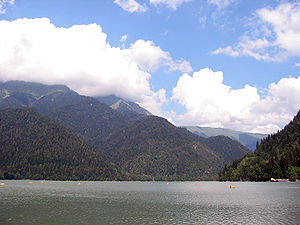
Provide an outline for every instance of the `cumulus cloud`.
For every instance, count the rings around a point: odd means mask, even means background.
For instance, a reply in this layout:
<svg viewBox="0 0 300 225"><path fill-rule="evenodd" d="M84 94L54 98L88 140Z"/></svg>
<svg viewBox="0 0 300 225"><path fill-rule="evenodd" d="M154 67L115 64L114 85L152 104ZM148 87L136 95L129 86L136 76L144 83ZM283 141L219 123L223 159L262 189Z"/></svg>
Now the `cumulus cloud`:
<svg viewBox="0 0 300 225"><path fill-rule="evenodd" d="M6 9L8 5L12 5L14 4L14 0L0 0L0 14L4 14L6 13Z"/></svg>
<svg viewBox="0 0 300 225"><path fill-rule="evenodd" d="M162 106L169 101L167 100L166 95L166 90L162 88L155 93L154 93L150 96L144 96L146 97L142 100L144 101L140 103L142 107L146 108L147 109L151 109L151 112L152 114L164 117L167 114L162 110Z"/></svg>
<svg viewBox="0 0 300 225"><path fill-rule="evenodd" d="M169 53L162 50L159 46L155 46L155 44L151 41L138 40L130 46L126 51L128 57L135 61L142 70L152 72L156 70L160 67L164 66L168 67L170 71L179 70L182 72L191 72L192 70L190 63L182 59L178 60L173 60Z"/></svg>
<svg viewBox="0 0 300 225"><path fill-rule="evenodd" d="M173 90L172 100L176 101L187 109L185 114L174 116L182 125L195 124L202 126L225 127L240 130L255 132L271 133L277 131L283 125L287 124L300 108L300 77L296 78L283 78L277 83L272 83L266 91L266 95L262 98L258 93L257 88L246 84L244 88L235 90L223 83L223 74L221 71L215 72L207 68L193 73L193 77L184 73L178 80L177 85Z"/></svg>
<svg viewBox="0 0 300 225"><path fill-rule="evenodd" d="M283 61L289 57L300 56L300 4L298 1L293 3L284 3L280 4L275 8L264 8L256 11L257 22L255 27L248 33L242 36L238 44L234 46L228 46L224 48L220 48L212 52L212 54L224 54L232 56L251 56L258 60L271 61Z"/></svg>
<svg viewBox="0 0 300 225"><path fill-rule="evenodd" d="M150 4L152 4L156 6L159 6L164 5L174 10L178 9L177 8L177 7L186 2L190 2L192 0L150 0Z"/></svg>
<svg viewBox="0 0 300 225"><path fill-rule="evenodd" d="M163 95L164 91L162 90L157 93L151 90L150 83L151 74L148 72L160 66L161 62L161 58L167 58L167 63L172 63L173 61L169 54L165 52L159 47L154 45L154 43L140 40L132 44L130 48L124 49L111 46L106 39L107 35L102 30L100 26L96 24L82 25L75 25L69 28L55 27L48 18L30 19L25 18L12 21L0 21L0 81L17 80L40 82L48 84L65 84L81 94L93 96L99 95L100 96L114 94L139 103L150 111L158 112L160 106L164 100ZM145 55L152 52L153 54ZM151 98L155 100L150 101Z"/></svg>
<svg viewBox="0 0 300 225"><path fill-rule="evenodd" d="M134 0L114 0L114 3L120 6L122 9L131 13L136 12L146 12L147 10L148 9L144 6L140 4Z"/></svg>

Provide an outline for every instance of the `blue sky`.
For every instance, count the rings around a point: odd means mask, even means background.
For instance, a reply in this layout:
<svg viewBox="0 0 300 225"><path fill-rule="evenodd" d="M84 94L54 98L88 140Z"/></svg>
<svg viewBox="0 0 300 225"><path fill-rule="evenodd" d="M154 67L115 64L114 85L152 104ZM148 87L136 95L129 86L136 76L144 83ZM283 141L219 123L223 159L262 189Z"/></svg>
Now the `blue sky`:
<svg viewBox="0 0 300 225"><path fill-rule="evenodd" d="M113 94L138 103L153 113L164 117L178 125L194 125L230 128L238 130L269 133L277 131L290 121L300 108L300 1L264 0L86 0L0 0L0 81L14 80L18 79L52 84L63 83L82 94L95 96Z"/></svg>

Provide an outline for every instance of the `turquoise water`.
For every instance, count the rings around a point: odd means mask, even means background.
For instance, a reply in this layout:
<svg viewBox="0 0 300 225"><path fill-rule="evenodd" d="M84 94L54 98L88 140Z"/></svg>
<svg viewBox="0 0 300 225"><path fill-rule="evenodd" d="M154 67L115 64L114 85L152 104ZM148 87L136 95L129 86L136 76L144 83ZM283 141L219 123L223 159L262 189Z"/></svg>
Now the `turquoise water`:
<svg viewBox="0 0 300 225"><path fill-rule="evenodd" d="M45 225L50 224L145 224L300 224L300 183L253 183L243 182L232 183L210 182L91 182L80 182L81 186L76 182L46 181L42 183L36 180L31 183L24 181L0 181L7 184L0 186L0 224L24 224L28 225L33 224ZM236 189L230 189L229 185L235 185Z"/></svg>

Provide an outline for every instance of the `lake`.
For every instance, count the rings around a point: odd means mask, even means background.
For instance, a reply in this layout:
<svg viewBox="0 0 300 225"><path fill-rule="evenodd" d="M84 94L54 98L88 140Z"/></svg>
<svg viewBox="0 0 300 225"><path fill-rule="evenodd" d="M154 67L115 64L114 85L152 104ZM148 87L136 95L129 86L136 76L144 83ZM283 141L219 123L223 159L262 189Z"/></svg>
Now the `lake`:
<svg viewBox="0 0 300 225"><path fill-rule="evenodd" d="M19 181L0 181L7 184L0 186L0 224L24 224L28 225L35 224L41 225L54 224L131 224L226 224L300 224L300 183L284 182L280 183L224 182L81 182L61 181L32 181L23 180ZM229 189L230 185L235 185L236 189Z"/></svg>

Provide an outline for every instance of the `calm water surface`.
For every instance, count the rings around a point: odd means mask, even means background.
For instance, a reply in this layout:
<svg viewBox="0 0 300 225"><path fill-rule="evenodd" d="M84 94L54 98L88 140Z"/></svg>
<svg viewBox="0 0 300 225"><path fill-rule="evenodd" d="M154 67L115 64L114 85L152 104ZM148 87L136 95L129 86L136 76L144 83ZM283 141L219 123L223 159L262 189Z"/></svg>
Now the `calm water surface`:
<svg viewBox="0 0 300 225"><path fill-rule="evenodd" d="M300 183L250 183L189 182L81 182L81 186L76 182L44 181L46 182L34 181L30 184L26 181L0 181L7 184L0 187L0 224L24 224L28 225L33 224L45 225L50 224L131 224L226 224L300 224ZM230 189L229 185L235 185L236 189Z"/></svg>

